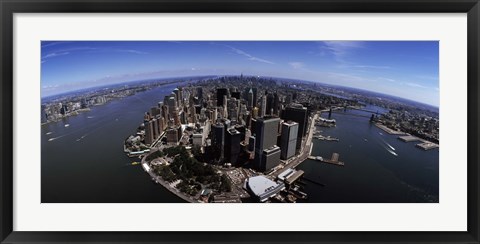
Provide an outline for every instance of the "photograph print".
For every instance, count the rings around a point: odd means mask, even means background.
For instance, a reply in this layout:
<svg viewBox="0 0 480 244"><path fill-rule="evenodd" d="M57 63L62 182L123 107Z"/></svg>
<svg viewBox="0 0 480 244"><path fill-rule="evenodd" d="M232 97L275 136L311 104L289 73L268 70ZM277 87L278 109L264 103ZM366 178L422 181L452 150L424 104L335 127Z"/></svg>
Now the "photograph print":
<svg viewBox="0 0 480 244"><path fill-rule="evenodd" d="M79 41L41 40L41 187L41 203L279 203L439 203L439 41L152 41Z"/></svg>

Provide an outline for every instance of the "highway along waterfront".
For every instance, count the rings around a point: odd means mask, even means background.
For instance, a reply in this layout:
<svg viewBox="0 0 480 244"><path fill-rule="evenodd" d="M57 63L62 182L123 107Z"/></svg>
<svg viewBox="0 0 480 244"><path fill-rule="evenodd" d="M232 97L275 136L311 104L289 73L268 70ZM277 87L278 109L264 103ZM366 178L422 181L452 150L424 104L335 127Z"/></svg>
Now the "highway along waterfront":
<svg viewBox="0 0 480 244"><path fill-rule="evenodd" d="M390 135L368 121L371 113L359 110L347 109L347 111L339 110L332 113L332 119L336 119L336 128L317 127L317 130L321 130L323 135L340 139L335 142L317 139L313 139L313 149L311 155L326 158L330 158L333 153L339 153L339 160L345 163L343 167L314 160L307 159L296 168L305 171L304 177L320 184L315 184L307 180L304 191L308 194L308 199L298 201L315 202L344 203L393 202L397 203L416 202L438 202L439 194L438 176L439 172L439 149L437 148L425 151L415 146L418 142L405 142L398 139L398 135ZM367 105L366 110L387 112L381 108ZM329 113L323 113L322 117L327 118Z"/></svg>

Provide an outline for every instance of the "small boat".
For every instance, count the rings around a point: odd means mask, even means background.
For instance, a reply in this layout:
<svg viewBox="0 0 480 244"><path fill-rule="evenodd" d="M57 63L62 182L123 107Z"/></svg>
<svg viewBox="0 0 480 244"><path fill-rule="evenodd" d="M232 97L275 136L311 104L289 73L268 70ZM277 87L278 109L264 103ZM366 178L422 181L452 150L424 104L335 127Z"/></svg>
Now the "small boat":
<svg viewBox="0 0 480 244"><path fill-rule="evenodd" d="M364 140L365 142L369 142L368 141L365 137Z"/></svg>
<svg viewBox="0 0 480 244"><path fill-rule="evenodd" d="M48 135L52 134L52 132L48 132L44 135Z"/></svg>
<svg viewBox="0 0 480 244"><path fill-rule="evenodd" d="M64 127L69 127L70 125L69 124L65 124Z"/></svg>
<svg viewBox="0 0 480 244"><path fill-rule="evenodd" d="M132 162L131 165L136 165L140 164L140 162Z"/></svg>

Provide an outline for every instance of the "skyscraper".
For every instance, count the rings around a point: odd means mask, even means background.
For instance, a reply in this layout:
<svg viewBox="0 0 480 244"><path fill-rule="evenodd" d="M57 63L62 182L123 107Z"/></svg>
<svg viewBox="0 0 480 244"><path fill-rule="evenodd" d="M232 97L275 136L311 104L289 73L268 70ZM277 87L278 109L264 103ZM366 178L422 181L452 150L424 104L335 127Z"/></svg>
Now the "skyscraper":
<svg viewBox="0 0 480 244"><path fill-rule="evenodd" d="M228 96L228 89L226 88L217 88L217 107L224 106L226 102L224 96Z"/></svg>
<svg viewBox="0 0 480 244"><path fill-rule="evenodd" d="M260 116L263 117L267 114L266 109L267 109L266 105L267 107L267 100L265 94L263 97L262 95L261 101L260 114L261 112Z"/></svg>
<svg viewBox="0 0 480 244"><path fill-rule="evenodd" d="M203 89L202 87L198 87L196 88L197 96L197 97L200 101L203 100Z"/></svg>
<svg viewBox="0 0 480 244"><path fill-rule="evenodd" d="M280 99L277 93L274 93L273 111L273 115L278 116L279 114Z"/></svg>
<svg viewBox="0 0 480 244"><path fill-rule="evenodd" d="M291 105L287 106L282 114L282 118L286 121L290 120L298 123L298 128L297 145L296 147L297 151L301 149L301 146L302 140L306 133L307 113L307 108L304 107L300 104L289 104Z"/></svg>
<svg viewBox="0 0 480 244"><path fill-rule="evenodd" d="M153 145L152 144L154 140L154 133L153 122L150 120L144 122L145 130L145 144L149 145Z"/></svg>
<svg viewBox="0 0 480 244"><path fill-rule="evenodd" d="M280 146L281 150L281 158L285 160L290 158L295 155L298 131L298 122L289 121L287 122L282 123L281 144Z"/></svg>
<svg viewBox="0 0 480 244"><path fill-rule="evenodd" d="M253 93L252 89L250 89L247 95L247 102L248 110L251 111L254 106L253 105Z"/></svg>
<svg viewBox="0 0 480 244"><path fill-rule="evenodd" d="M263 155L265 149L270 149L275 150L277 149L272 149L275 145L276 148L278 130L278 126L280 121L280 118L267 116L262 118L258 118L256 123L255 130L255 163L258 169L265 170L266 166Z"/></svg>
<svg viewBox="0 0 480 244"><path fill-rule="evenodd" d="M225 132L224 125L221 123L216 123L211 126L212 128L212 145L214 149L216 159L223 160L224 156L224 146Z"/></svg>
<svg viewBox="0 0 480 244"><path fill-rule="evenodd" d="M181 106L181 99L180 90L177 88L176 87L173 91L173 92L175 95L177 104L180 106Z"/></svg>
<svg viewBox="0 0 480 244"><path fill-rule="evenodd" d="M273 115L274 105L274 95L270 93L267 95L266 106L266 112L265 114L269 115Z"/></svg>
<svg viewBox="0 0 480 244"><path fill-rule="evenodd" d="M225 141L225 157L226 161L231 163L233 165L237 165L240 151L241 133L237 130L235 128L231 128L227 130Z"/></svg>

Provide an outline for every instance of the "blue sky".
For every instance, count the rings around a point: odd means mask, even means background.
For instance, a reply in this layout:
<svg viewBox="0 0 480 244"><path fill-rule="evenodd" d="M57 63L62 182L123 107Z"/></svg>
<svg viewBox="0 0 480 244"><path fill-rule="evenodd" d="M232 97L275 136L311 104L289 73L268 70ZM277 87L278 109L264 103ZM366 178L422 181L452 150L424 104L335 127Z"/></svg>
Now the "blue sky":
<svg viewBox="0 0 480 244"><path fill-rule="evenodd" d="M237 41L206 41L200 42L184 41L172 42L160 41L156 42L150 41L41 41L41 75L42 97L89 87L143 79L177 77L199 75L254 75L299 79L358 88L397 96L437 106L439 105L439 47L437 41Z"/></svg>

